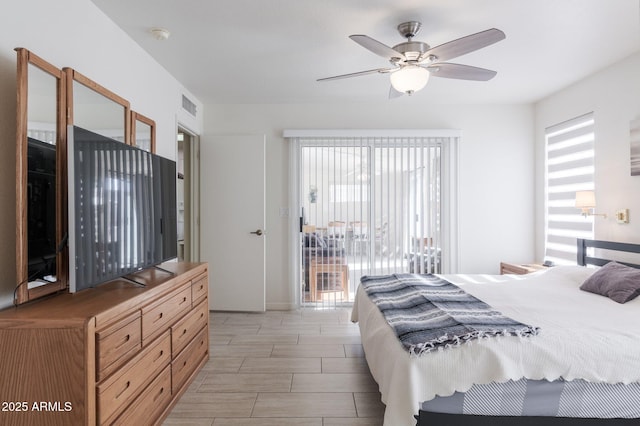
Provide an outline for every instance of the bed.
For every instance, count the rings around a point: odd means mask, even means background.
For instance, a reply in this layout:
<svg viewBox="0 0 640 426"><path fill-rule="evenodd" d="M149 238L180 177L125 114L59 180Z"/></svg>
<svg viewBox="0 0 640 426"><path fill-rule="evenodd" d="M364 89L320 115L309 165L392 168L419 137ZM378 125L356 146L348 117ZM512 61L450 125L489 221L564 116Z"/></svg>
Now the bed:
<svg viewBox="0 0 640 426"><path fill-rule="evenodd" d="M581 266L558 266L524 276L469 275L439 275L508 317L540 329L536 336L503 336L472 340L458 347L440 348L418 356L409 354L361 284L357 291L352 317L359 325L366 359L386 406L384 426L422 425L530 425L638 424L640 416L640 296L621 305L601 295L579 290L580 285L598 269ZM590 248L640 253L640 246L591 240L578 240L579 265L604 265L608 260L587 255Z"/></svg>

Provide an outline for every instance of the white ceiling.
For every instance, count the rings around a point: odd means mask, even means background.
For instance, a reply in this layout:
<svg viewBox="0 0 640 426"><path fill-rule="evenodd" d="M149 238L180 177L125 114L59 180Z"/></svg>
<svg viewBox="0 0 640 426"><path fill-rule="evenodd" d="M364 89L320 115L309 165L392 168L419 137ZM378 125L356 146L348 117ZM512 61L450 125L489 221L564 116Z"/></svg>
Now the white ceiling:
<svg viewBox="0 0 640 426"><path fill-rule="evenodd" d="M281 103L404 102L403 98L388 100L388 75L376 74L327 82L315 82L318 78L388 66L387 61L365 49L348 38L352 34L365 34L389 46L404 41L395 29L399 23L411 20L422 21L422 29L415 39L436 46L454 39L494 27L506 32L506 40L450 61L497 70L497 76L489 82L473 82L432 77L426 88L412 96L411 104L432 103L532 103L640 50L640 0L134 0L91 0L203 103ZM151 27L165 27L172 33L167 41L158 41L150 33Z"/></svg>

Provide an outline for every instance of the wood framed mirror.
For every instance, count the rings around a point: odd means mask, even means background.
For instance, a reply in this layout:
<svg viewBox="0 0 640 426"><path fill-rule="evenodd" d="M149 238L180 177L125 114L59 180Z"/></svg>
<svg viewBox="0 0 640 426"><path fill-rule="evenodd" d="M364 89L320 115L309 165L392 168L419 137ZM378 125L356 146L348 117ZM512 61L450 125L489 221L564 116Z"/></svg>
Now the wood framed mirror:
<svg viewBox="0 0 640 426"><path fill-rule="evenodd" d="M155 153L155 122L143 115L131 111L129 102L78 72L70 68L59 69L26 49L16 47L17 57L17 117L16 148L16 277L15 304L21 304L64 289L68 288L69 262L66 241L68 237L67 208L67 125L76 125L127 144L132 144Z"/></svg>
<svg viewBox="0 0 640 426"><path fill-rule="evenodd" d="M21 304L67 287L67 261L64 241L66 233L66 186L60 182L66 182L65 153L66 128L64 122L66 82L62 71L26 49L16 47L17 57L17 111L16 152L16 272L17 282L15 294L15 304Z"/></svg>
<svg viewBox="0 0 640 426"><path fill-rule="evenodd" d="M156 132L155 125L155 121L139 113L132 111L132 134L131 143L137 147L155 154L155 136Z"/></svg>
<svg viewBox="0 0 640 426"><path fill-rule="evenodd" d="M131 118L130 105L128 101L78 72L70 68L63 68L66 75L67 95L67 125L74 125L128 144L131 144Z"/></svg>

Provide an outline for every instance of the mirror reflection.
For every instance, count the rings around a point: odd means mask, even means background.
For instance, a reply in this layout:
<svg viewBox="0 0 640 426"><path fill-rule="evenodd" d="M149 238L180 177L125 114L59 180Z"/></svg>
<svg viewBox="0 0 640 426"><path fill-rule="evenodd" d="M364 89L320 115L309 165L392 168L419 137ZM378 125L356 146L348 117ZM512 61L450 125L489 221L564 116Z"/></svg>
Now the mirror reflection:
<svg viewBox="0 0 640 426"><path fill-rule="evenodd" d="M132 112L132 131L133 135L132 144L139 148L149 152L155 153L155 122L139 113Z"/></svg>
<svg viewBox="0 0 640 426"><path fill-rule="evenodd" d="M57 281L56 206L56 184L57 96L58 78L29 63L27 77L27 183L26 187L27 237L27 250L28 264L27 268L28 290Z"/></svg>
<svg viewBox="0 0 640 426"><path fill-rule="evenodd" d="M56 145L57 91L57 78L50 74L29 63L28 72L27 133L28 137L50 144Z"/></svg>
<svg viewBox="0 0 640 426"><path fill-rule="evenodd" d="M73 124L80 127L122 142L126 142L126 122L125 118L127 111L126 107L117 103L98 92L75 80L73 82Z"/></svg>
<svg viewBox="0 0 640 426"><path fill-rule="evenodd" d="M135 121L135 132L134 136L135 138L134 142L136 147L143 149L147 151L151 151L151 126L147 124L140 121Z"/></svg>

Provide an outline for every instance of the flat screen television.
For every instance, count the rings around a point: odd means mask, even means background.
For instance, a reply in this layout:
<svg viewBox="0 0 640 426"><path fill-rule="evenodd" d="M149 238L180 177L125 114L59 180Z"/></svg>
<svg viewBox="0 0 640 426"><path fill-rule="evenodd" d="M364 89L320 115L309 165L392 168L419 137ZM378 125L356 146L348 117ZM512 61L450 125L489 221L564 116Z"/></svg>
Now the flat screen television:
<svg viewBox="0 0 640 426"><path fill-rule="evenodd" d="M72 293L158 264L177 256L176 165L173 161L76 126L69 126L68 135L69 223L69 288Z"/></svg>
<svg viewBox="0 0 640 426"><path fill-rule="evenodd" d="M28 251L28 273L29 281L42 280L46 277L55 282L56 269L56 146L33 138L29 137L27 153L28 158L27 201L28 222L27 227Z"/></svg>

